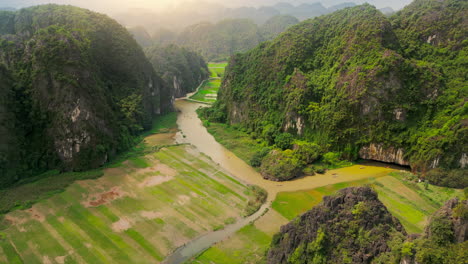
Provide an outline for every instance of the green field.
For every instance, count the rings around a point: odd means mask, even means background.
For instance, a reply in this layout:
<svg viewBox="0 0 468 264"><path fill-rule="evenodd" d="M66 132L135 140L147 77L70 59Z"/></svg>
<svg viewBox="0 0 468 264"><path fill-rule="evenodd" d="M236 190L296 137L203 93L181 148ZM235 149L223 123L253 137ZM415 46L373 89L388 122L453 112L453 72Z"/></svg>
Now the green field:
<svg viewBox="0 0 468 264"><path fill-rule="evenodd" d="M223 62L224 63L209 63L208 66L210 73L210 79L203 82L196 93L190 97L190 99L201 102L207 103L211 103L215 102L217 98L217 94L221 85L221 80L224 76L225 70L227 63Z"/></svg>
<svg viewBox="0 0 468 264"><path fill-rule="evenodd" d="M98 179L79 181L71 185L63 192L41 201L28 210L17 210L6 215L3 221L0 236L0 263L154 263L162 260L175 249L199 235L236 221L242 216L252 194L247 187L226 174L207 157L199 153L191 146L182 145L165 148L145 156L135 157L125 162L120 167L104 169L104 176Z"/></svg>
<svg viewBox="0 0 468 264"><path fill-rule="evenodd" d="M0 216L11 211L21 209L27 209L40 200L46 199L56 194L64 191L66 187L78 180L95 179L104 175L102 168L97 170L82 172L71 172L61 173L57 170L53 170L31 178L26 179L17 183L16 185L0 191ZM152 129L143 133L141 137L134 139L136 143L140 141L140 143L135 145L133 149L121 154L110 163L104 166L111 167L121 166L123 161L128 159L132 159L137 156L147 148L143 141L143 137L158 133L174 132L177 127L176 121L177 119L177 112L172 112L158 117L154 120ZM141 161L139 166L142 166Z"/></svg>
<svg viewBox="0 0 468 264"><path fill-rule="evenodd" d="M428 190L423 190L424 186L415 185L405 180L403 176L391 176L381 177L374 179L336 184L318 188L307 191L292 192L279 194L273 203L273 208L286 218L290 220L310 209L321 201L323 196L332 194L340 189L353 186L358 186L367 184L374 188L377 192L380 200L394 216L398 218L405 228L410 233L421 233L425 226L429 216L433 214L438 208L443 205L443 201L436 202L437 197L445 197L445 201L455 196L462 196L461 191L453 189L434 186L428 186Z"/></svg>
<svg viewBox="0 0 468 264"><path fill-rule="evenodd" d="M273 234L279 231L279 227L320 203L324 196L330 195L343 188L355 186L369 185L377 191L379 198L393 215L399 219L408 233L422 233L429 216L433 213L449 199L455 196L462 197L462 191L453 189L429 185L427 190L423 183L415 183L407 177L411 174L404 172L395 172L388 176L335 184L304 191L286 192L279 193L272 204L272 210L249 227L249 233L239 231L228 239L210 248L195 259L191 263L215 263L219 264L228 263L265 263L265 254L268 249ZM250 256L246 259L242 259L244 255Z"/></svg>
<svg viewBox="0 0 468 264"><path fill-rule="evenodd" d="M225 124L219 123L211 123L206 127L208 131L216 140L218 142L234 153L237 156L249 164L252 157L255 153L263 148L262 141L253 139L250 135L243 131L237 126L230 126Z"/></svg>
<svg viewBox="0 0 468 264"><path fill-rule="evenodd" d="M232 243L238 245L238 247L231 247L225 248L222 246L215 246L210 248L204 252L194 261L191 263L201 263L205 264L218 263L243 264L252 263L252 264L257 263L258 254L262 254L266 251L271 240L271 236L256 228L253 224L249 224L238 231L232 239Z"/></svg>
<svg viewBox="0 0 468 264"><path fill-rule="evenodd" d="M209 103L212 103L216 101L218 91L221 85L221 79L210 79L208 80L203 82L203 83L196 93L192 96L191 95L190 99L197 101Z"/></svg>
<svg viewBox="0 0 468 264"><path fill-rule="evenodd" d="M225 63L221 64L210 64L208 65L213 65L209 67L210 75L211 78L223 78L225 73L225 68L227 64Z"/></svg>

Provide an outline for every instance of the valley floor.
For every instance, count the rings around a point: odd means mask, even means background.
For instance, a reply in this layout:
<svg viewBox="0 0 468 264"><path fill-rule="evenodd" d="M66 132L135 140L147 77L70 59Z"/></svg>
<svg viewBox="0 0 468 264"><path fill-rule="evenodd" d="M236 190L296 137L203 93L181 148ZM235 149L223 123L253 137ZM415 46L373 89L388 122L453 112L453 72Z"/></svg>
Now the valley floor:
<svg viewBox="0 0 468 264"><path fill-rule="evenodd" d="M278 232L280 227L320 202L323 196L332 194L340 189L351 186L370 185L378 192L380 199L401 222L409 233L421 233L430 215L450 197L461 196L461 191L415 183L410 173L378 163L366 163L329 171L322 175L309 176L286 182L274 182L263 179L260 174L231 152L231 148L245 160L249 160L249 154L256 149L255 143L238 130L230 137L231 129L221 126L209 129L228 149L219 144L198 119L196 109L202 105L179 100L175 103L179 111L176 123L181 131L176 134L170 123L175 123L175 114L148 134L144 143L148 149L155 149L143 155L135 155L104 170L104 176L94 180L83 180L73 183L63 192L42 200L29 209L10 212L5 216L0 228L0 263L156 263L165 260L176 248L183 247L189 242L239 221L244 216L250 200L256 198L247 184L255 184L265 189L268 193L267 211L253 222L244 226L232 235L216 240L221 241L192 259L188 263L262 263L273 235Z"/></svg>
<svg viewBox="0 0 468 264"><path fill-rule="evenodd" d="M356 186L369 185L377 191L380 199L393 215L397 217L409 233L421 233L427 222L430 215L438 209L446 199L456 196L462 197L462 191L434 186L429 186L428 190L424 190L422 184L418 185L413 184L404 179L406 172L394 172L389 175L376 178L372 177L362 180L339 183L304 191L288 192L279 192L272 204L272 208L262 217L250 225L245 227L234 235L226 240L213 246L195 258L189 263L215 263L219 264L263 263L273 235L279 231L280 227L319 203L325 195L330 195L343 188ZM333 170L338 173L349 168ZM365 170L372 167L365 167ZM358 165L354 167L362 167Z"/></svg>
<svg viewBox="0 0 468 264"><path fill-rule="evenodd" d="M1 231L0 244L0 263L153 263L161 261L175 249L196 237L237 221L243 214L248 202L252 195L246 185L234 179L208 158L189 145L169 146L148 155L130 159L113 168L104 169L104 177L94 180L78 181L70 186L63 192L36 204L30 209L11 212L5 216L6 228ZM174 134L150 135L147 139L148 144L173 141Z"/></svg>
<svg viewBox="0 0 468 264"><path fill-rule="evenodd" d="M221 85L221 79L224 75L225 69L228 63L208 63L208 67L210 71L210 79L203 81L194 93L187 95L190 100L196 102L212 104L217 100L217 96L219 89Z"/></svg>

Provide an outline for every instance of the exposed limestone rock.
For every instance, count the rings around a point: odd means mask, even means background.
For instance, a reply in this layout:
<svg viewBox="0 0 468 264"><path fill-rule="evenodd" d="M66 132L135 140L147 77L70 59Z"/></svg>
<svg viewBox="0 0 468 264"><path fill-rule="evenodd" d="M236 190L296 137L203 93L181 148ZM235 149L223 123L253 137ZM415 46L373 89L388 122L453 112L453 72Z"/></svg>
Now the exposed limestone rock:
<svg viewBox="0 0 468 264"><path fill-rule="evenodd" d="M465 168L468 164L468 155L465 153L463 153L461 158L460 159L459 163L461 168Z"/></svg>
<svg viewBox="0 0 468 264"><path fill-rule="evenodd" d="M375 144L373 143L368 146L365 146L360 149L359 154L360 158L369 160L382 161L380 162L394 163L399 165L408 166L410 165L409 161L405 160L404 156L405 154L403 148L385 147L381 144Z"/></svg>

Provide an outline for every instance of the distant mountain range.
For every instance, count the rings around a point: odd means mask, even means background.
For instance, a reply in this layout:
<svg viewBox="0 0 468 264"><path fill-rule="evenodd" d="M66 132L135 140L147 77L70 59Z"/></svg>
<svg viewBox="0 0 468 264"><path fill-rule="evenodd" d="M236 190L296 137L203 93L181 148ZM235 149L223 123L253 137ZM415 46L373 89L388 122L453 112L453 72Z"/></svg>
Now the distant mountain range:
<svg viewBox="0 0 468 264"><path fill-rule="evenodd" d="M180 31L186 27L201 22L210 22L215 23L227 19L237 19L235 18L250 19L260 25L264 24L268 19L278 15L288 15L296 17L300 20L304 20L326 14L348 7L356 6L355 2L342 2L326 7L322 4L318 2L312 3L292 4L288 2L279 2L272 5L258 6L260 7L245 6L233 8L228 8L222 5L211 5L207 2L191 2L159 13L153 12L143 9L135 9L114 15L119 22L129 27L144 26L149 32L163 28L175 31ZM389 7L385 7L383 13L393 13L393 9Z"/></svg>
<svg viewBox="0 0 468 264"><path fill-rule="evenodd" d="M240 0L235 0L228 4L224 1L210 0L180 1L172 7L166 7L163 9L157 9L158 3L144 5L130 2L118 6L110 5L108 0L97 0L92 2L75 0L55 0L51 1L39 0L2 0L0 3L0 10L14 11L16 9L25 7L53 2L55 3L73 5L105 13L110 15L126 26L131 27L142 26L151 32L157 29L165 28L174 31L180 31L186 27L201 22L210 22L215 23L227 19L243 18L250 19L259 25L264 23L269 19L278 15L290 15L302 20L330 13L343 8L353 6L363 1L357 0L350 2L343 2L343 0L305 1L255 1L254 3ZM383 13L387 14L393 13L393 9L374 0L376 7L384 7ZM401 0L397 2L405 2Z"/></svg>

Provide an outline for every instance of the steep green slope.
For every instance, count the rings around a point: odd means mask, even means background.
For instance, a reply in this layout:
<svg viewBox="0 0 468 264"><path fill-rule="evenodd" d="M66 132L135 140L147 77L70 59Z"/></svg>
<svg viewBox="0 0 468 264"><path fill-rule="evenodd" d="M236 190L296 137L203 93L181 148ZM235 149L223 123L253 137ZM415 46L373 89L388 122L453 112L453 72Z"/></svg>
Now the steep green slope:
<svg viewBox="0 0 468 264"><path fill-rule="evenodd" d="M7 93L12 99L2 101L1 108L6 108L5 103L12 104L7 107L13 115L13 121L3 133L17 136L16 144L1 149L2 165L0 169L0 187L30 175L39 173L52 168L59 168L63 170L79 170L92 168L101 165L116 154L133 144L133 138L142 130L151 127L153 118L158 114L169 109L171 105L168 88L155 72L139 46L125 28L106 16L86 10L69 6L45 5L20 10L16 12L0 12L0 21L3 21L0 30L0 68L5 69L2 73L11 76L11 81L0 85L2 95ZM10 168L14 164L16 171L12 176Z"/></svg>
<svg viewBox="0 0 468 264"><path fill-rule="evenodd" d="M169 45L167 46L155 46L145 49L146 55L152 64L156 72L165 80L168 85L172 87L171 94L175 97L183 97L188 93L194 91L195 88L199 86L201 82L209 77L209 71L206 63L200 55L185 48L174 45Z"/></svg>
<svg viewBox="0 0 468 264"><path fill-rule="evenodd" d="M147 47L151 46L153 41L151 37L144 27L139 26L137 27L133 27L128 29L128 30L132 35L139 45L143 47Z"/></svg>
<svg viewBox="0 0 468 264"><path fill-rule="evenodd" d="M260 29L263 39L267 40L271 40L290 27L299 23L299 20L295 17L288 15L279 15L271 18L264 23L260 28Z"/></svg>
<svg viewBox="0 0 468 264"><path fill-rule="evenodd" d="M244 52L257 46L262 40L258 27L253 21L245 19L227 19L215 24L204 22L188 27L179 35L177 42L179 44L200 52L203 56L209 60L224 59L238 52Z"/></svg>
<svg viewBox="0 0 468 264"><path fill-rule="evenodd" d="M332 14L306 21L293 27L271 42L263 43L250 52L234 56L231 60L214 109L206 110L205 114L215 121L241 124L252 132L253 136L272 142L283 132L290 133L305 140L319 144L324 152L335 151L340 153L341 158L354 159L360 157L411 166L415 169L424 172L436 166L449 169L464 167L467 163L467 115L465 103L467 82L463 72L465 50L451 50L445 46L433 52L446 52L433 59L421 52L416 56L406 51L412 37L402 37L410 28L399 29L391 23L389 19L369 4L338 11ZM466 17L466 8L452 8L450 13L440 12L441 19L450 20L449 16ZM454 188L468 185L464 170L454 172ZM461 18L451 22L461 30L457 34L466 36ZM460 0L447 0L456 6L463 5ZM419 41L419 50L428 49L425 44ZM442 171L435 178L445 177L449 172ZM432 14L430 5L424 5L428 13ZM456 45L466 46L465 41ZM453 65L453 70L446 65Z"/></svg>

